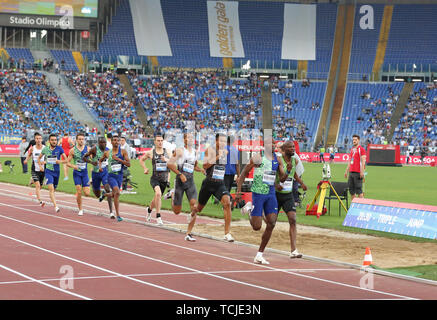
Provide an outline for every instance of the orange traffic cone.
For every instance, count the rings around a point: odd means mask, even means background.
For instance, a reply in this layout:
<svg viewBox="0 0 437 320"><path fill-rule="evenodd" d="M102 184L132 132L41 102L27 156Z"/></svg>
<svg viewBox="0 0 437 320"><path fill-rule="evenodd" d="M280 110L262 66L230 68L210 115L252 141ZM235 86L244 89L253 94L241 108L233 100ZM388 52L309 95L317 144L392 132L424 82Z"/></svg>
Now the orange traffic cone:
<svg viewBox="0 0 437 320"><path fill-rule="evenodd" d="M363 263L363 267L366 267L371 265L372 263L372 257L371 252L369 247L366 247L364 260Z"/></svg>

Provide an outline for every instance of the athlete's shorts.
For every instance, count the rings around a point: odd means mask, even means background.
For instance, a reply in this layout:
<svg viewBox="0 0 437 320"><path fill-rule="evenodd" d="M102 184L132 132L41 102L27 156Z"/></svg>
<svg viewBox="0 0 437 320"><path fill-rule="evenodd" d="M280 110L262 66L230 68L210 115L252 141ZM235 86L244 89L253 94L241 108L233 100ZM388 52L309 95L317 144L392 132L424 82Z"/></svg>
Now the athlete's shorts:
<svg viewBox="0 0 437 320"><path fill-rule="evenodd" d="M251 211L251 216L262 216L263 212L263 210L266 216L269 214L278 214L278 204L275 193L264 194L260 194L252 192L252 202L254 207L252 213Z"/></svg>
<svg viewBox="0 0 437 320"><path fill-rule="evenodd" d="M197 190L193 179L190 179L183 183L178 179L176 179L175 186L175 190L173 200L173 205L178 206L182 205L184 191L189 201L193 199L197 199Z"/></svg>
<svg viewBox="0 0 437 320"><path fill-rule="evenodd" d="M362 189L362 185L363 179L360 178L360 173L356 172L350 172L349 175L348 184L351 196L352 195L358 195L363 193Z"/></svg>
<svg viewBox="0 0 437 320"><path fill-rule="evenodd" d="M53 184L54 188L55 189L56 189L58 185L60 172L58 171L54 171L47 169L45 171L46 185L50 185Z"/></svg>
<svg viewBox="0 0 437 320"><path fill-rule="evenodd" d="M93 190L100 190L100 186L108 184L108 174L107 170L105 170L101 172L92 172L92 186Z"/></svg>
<svg viewBox="0 0 437 320"><path fill-rule="evenodd" d="M73 170L73 178L75 186L77 186L79 185L83 187L89 187L90 185L89 180L88 171L79 171Z"/></svg>
<svg viewBox="0 0 437 320"><path fill-rule="evenodd" d="M39 182L42 187L44 181L45 173L41 171L31 171L31 176L33 181L35 182Z"/></svg>
<svg viewBox="0 0 437 320"><path fill-rule="evenodd" d="M222 198L222 197L226 195L230 195L229 191L227 190L225 185L223 181L214 181L206 179L204 179L201 188L199 192L198 203L203 206L206 205L211 195L214 195L220 202Z"/></svg>
<svg viewBox="0 0 437 320"><path fill-rule="evenodd" d="M122 174L118 174L108 173L108 182L112 190L115 187L121 188L123 180L123 176Z"/></svg>
<svg viewBox="0 0 437 320"><path fill-rule="evenodd" d="M282 209L286 212L284 213L292 212L296 212L296 210L293 192L287 193L282 193L276 192L276 196L278 204L278 211Z"/></svg>
<svg viewBox="0 0 437 320"><path fill-rule="evenodd" d="M161 191L161 194L164 194L164 192L167 187L168 180L164 181L157 179L156 178L152 176L150 179L150 183L153 189L155 189L156 186L159 186Z"/></svg>

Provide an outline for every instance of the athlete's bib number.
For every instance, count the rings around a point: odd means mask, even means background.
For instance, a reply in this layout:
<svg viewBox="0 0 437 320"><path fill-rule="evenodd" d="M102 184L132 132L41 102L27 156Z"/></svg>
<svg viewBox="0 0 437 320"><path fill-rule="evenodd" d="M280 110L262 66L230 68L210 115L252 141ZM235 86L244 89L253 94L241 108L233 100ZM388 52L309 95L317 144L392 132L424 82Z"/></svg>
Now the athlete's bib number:
<svg viewBox="0 0 437 320"><path fill-rule="evenodd" d="M193 163L185 162L183 167L183 171L184 171L188 173L193 173L194 169L194 165Z"/></svg>
<svg viewBox="0 0 437 320"><path fill-rule="evenodd" d="M78 169L81 170L85 170L86 168L86 162L77 162Z"/></svg>
<svg viewBox="0 0 437 320"><path fill-rule="evenodd" d="M50 157L47 157L47 163L50 164L56 164L57 158L56 156L52 157L54 156Z"/></svg>
<svg viewBox="0 0 437 320"><path fill-rule="evenodd" d="M121 171L122 165L120 164L113 164L112 166L111 164L111 169L113 172L117 172Z"/></svg>
<svg viewBox="0 0 437 320"><path fill-rule="evenodd" d="M289 192L293 191L292 190L293 184L293 179L289 178L287 178L287 180L282 183L279 184L282 186L282 191Z"/></svg>
<svg viewBox="0 0 437 320"><path fill-rule="evenodd" d="M263 183L264 183L270 186L273 186L275 182L276 176L276 172L274 171L265 171L263 175Z"/></svg>
<svg viewBox="0 0 437 320"><path fill-rule="evenodd" d="M156 171L160 172L167 171L167 163L165 162L156 162Z"/></svg>
<svg viewBox="0 0 437 320"><path fill-rule="evenodd" d="M106 161L102 161L101 166L102 169L107 167L108 165L108 160L104 160Z"/></svg>
<svg viewBox="0 0 437 320"><path fill-rule="evenodd" d="M212 176L213 179L222 180L224 180L225 171L225 167L224 166L220 166L216 165L215 164Z"/></svg>

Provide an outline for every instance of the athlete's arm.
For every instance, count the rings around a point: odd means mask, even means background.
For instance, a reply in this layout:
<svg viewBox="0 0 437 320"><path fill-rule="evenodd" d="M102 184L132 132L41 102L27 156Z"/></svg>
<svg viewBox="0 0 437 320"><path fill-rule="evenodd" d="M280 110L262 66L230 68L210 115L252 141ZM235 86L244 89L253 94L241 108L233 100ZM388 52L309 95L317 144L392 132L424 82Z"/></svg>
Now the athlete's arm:
<svg viewBox="0 0 437 320"><path fill-rule="evenodd" d="M187 180L184 174L179 171L177 167L177 160L181 157L183 153L182 149L179 149L179 148L175 150L174 154L170 159L167 164L167 167L172 171L180 178L183 183L185 183Z"/></svg>
<svg viewBox="0 0 437 320"><path fill-rule="evenodd" d="M67 162L66 162L68 167L75 169L73 170L78 170L78 166L77 165L73 165L71 162L72 158L73 160L74 153L74 149L70 149L67 160Z"/></svg>
<svg viewBox="0 0 437 320"><path fill-rule="evenodd" d="M259 162L259 158L258 160L259 155L254 155L256 156L251 157L249 163L245 166L243 170L239 176L237 180L237 184L236 199L239 199L241 196L241 189L242 185L250 171L255 167L259 166L260 165L255 164Z"/></svg>
<svg viewBox="0 0 437 320"><path fill-rule="evenodd" d="M205 174L205 169L204 169L200 167L199 168L198 161L196 160L194 168L194 171L201 172L203 174Z"/></svg>
<svg viewBox="0 0 437 320"><path fill-rule="evenodd" d="M27 164L29 159L31 158L33 150L33 146L29 148L28 151L27 156L23 163L26 164Z"/></svg>
<svg viewBox="0 0 437 320"><path fill-rule="evenodd" d="M61 154L62 161L61 159L59 160L57 160L57 164L61 164L61 163L63 164L67 162L67 158L64 152Z"/></svg>
<svg viewBox="0 0 437 320"><path fill-rule="evenodd" d="M44 156L43 152L45 149L44 147L42 151L38 157L37 161L39 168L40 166L40 171L42 171L43 173L44 169L44 165L47 163L44 161L41 162L41 158Z"/></svg>
<svg viewBox="0 0 437 320"><path fill-rule="evenodd" d="M362 155L360 161L361 159L360 166L361 166L360 171L360 178L363 179L364 177L365 167L366 159L366 155L362 154L364 155Z"/></svg>
<svg viewBox="0 0 437 320"><path fill-rule="evenodd" d="M89 159L88 159L91 155L93 159L95 158L96 154L97 147L95 145L94 147L90 149L87 153L86 152L82 158L82 161L93 164L95 166L97 165L97 161L92 161Z"/></svg>
<svg viewBox="0 0 437 320"><path fill-rule="evenodd" d="M124 158L124 160L119 159L120 162L127 167L130 167L131 166L130 161L130 159L127 151L126 150L122 150L122 154Z"/></svg>
<svg viewBox="0 0 437 320"><path fill-rule="evenodd" d="M307 190L307 186L306 186L301 178L301 177L298 176L296 172L294 174L294 180L295 180L301 185L303 190L305 191Z"/></svg>
<svg viewBox="0 0 437 320"><path fill-rule="evenodd" d="M214 158L214 156L216 152L210 152L214 150L210 148L208 148L205 152L205 160L203 164L203 168L206 170L215 164L219 157L218 153Z"/></svg>
<svg viewBox="0 0 437 320"><path fill-rule="evenodd" d="M144 155L139 158L139 162L144 171L144 174L148 174L149 170L146 166L145 163L146 160L152 157L150 155L151 150L144 152Z"/></svg>
<svg viewBox="0 0 437 320"><path fill-rule="evenodd" d="M288 175L284 170L283 164L282 161L284 159L280 158L277 158L279 165L278 164L279 178L280 182L284 182L287 179ZM287 170L289 170L289 164L286 160L287 166Z"/></svg>
<svg viewBox="0 0 437 320"><path fill-rule="evenodd" d="M102 156L99 160L98 162L99 172L102 172L103 170L101 164L104 160L108 159L109 155L109 151L105 151Z"/></svg>

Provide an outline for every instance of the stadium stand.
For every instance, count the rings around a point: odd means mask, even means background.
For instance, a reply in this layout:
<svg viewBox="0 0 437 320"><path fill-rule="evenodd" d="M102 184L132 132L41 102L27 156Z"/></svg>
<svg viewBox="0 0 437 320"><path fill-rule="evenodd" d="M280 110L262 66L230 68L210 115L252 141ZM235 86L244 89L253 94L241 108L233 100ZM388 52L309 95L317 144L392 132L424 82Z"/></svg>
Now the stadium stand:
<svg viewBox="0 0 437 320"><path fill-rule="evenodd" d="M32 128L37 130L44 134L53 133L59 134L66 132L70 134L74 134L84 129L80 123L72 118L72 115L62 101L56 94L53 88L49 86L43 74L30 71L8 71L4 70L1 80L1 88L4 95L5 102L10 106L12 105L23 113L24 117L24 125L23 130L20 135L24 134L24 130L29 128L28 123L32 124Z"/></svg>
<svg viewBox="0 0 437 320"><path fill-rule="evenodd" d="M74 59L71 51L67 50L50 50L50 51L52 55L55 59L58 64L59 64L60 70L67 71L79 71L78 67ZM64 61L64 63L61 62Z"/></svg>
<svg viewBox="0 0 437 320"><path fill-rule="evenodd" d="M84 74L69 72L65 74L71 85L76 91L89 108L103 124L107 132L111 132L115 131L129 135L133 137L141 136L145 133L145 128L137 119L134 102L128 98L127 93L115 73L109 71L101 74L88 73Z"/></svg>
<svg viewBox="0 0 437 320"><path fill-rule="evenodd" d="M340 126L337 141L337 146L343 146L346 137L349 142L348 146L351 147L352 134L358 134L361 138L362 144L373 143L377 144L384 143L386 131L389 128L391 115L401 92L404 84L403 82L387 83L353 83L349 82L347 86Z"/></svg>
<svg viewBox="0 0 437 320"><path fill-rule="evenodd" d="M9 66L7 66L12 68L14 65L15 67L32 68L34 64L34 59L30 50L31 49L23 48L8 48L6 49L8 53L10 58L9 61Z"/></svg>

